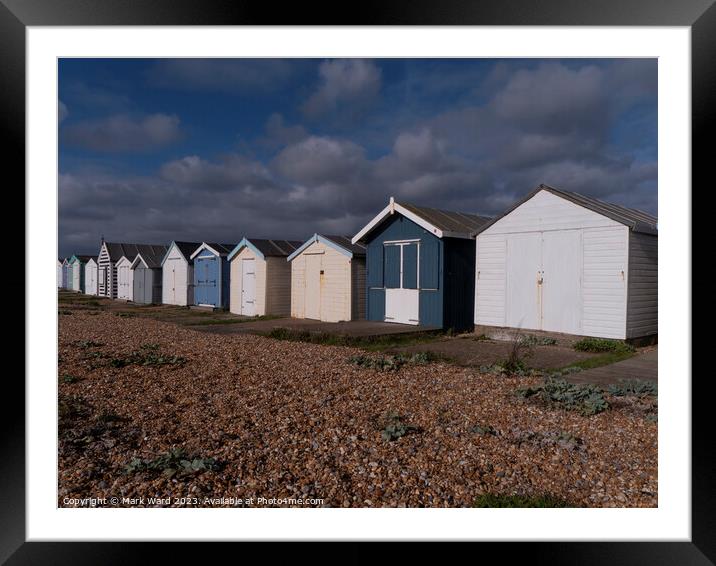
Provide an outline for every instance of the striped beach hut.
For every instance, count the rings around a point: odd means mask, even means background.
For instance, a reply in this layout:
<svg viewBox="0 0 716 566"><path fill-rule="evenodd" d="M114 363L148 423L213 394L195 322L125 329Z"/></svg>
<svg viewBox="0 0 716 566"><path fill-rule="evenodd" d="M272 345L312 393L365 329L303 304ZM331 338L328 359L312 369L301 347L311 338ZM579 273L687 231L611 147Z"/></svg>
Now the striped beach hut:
<svg viewBox="0 0 716 566"><path fill-rule="evenodd" d="M228 256L230 267L230 311L236 314L251 316L273 315L280 316L289 316L291 308L291 266L285 259L302 245L302 241L296 241L269 239L244 238L232 251Z"/></svg>
<svg viewBox="0 0 716 566"><path fill-rule="evenodd" d="M475 246L472 233L490 220L487 217L396 202L391 196L389 204L352 238L352 243L362 243L366 246L367 262L367 319L373 320L460 330L472 330L473 324L475 261Z"/></svg>
<svg viewBox="0 0 716 566"><path fill-rule="evenodd" d="M59 258L57 261L57 287L60 288L62 287L62 274L63 258Z"/></svg>
<svg viewBox="0 0 716 566"><path fill-rule="evenodd" d="M191 254L190 259L194 261L194 305L225 309L229 309L230 281L230 271L227 257L236 246L236 244L203 243Z"/></svg>
<svg viewBox="0 0 716 566"><path fill-rule="evenodd" d="M291 265L291 316L297 318L305 318L331 322L365 319L365 248L361 243L352 244L349 236L338 236L315 234L286 258Z"/></svg>
<svg viewBox="0 0 716 566"><path fill-rule="evenodd" d="M167 248L161 245L122 243L118 243L102 241L98 256L98 294L109 298L130 300L133 293L133 281L130 271L132 263L140 251L145 251L149 254L154 254L154 249L161 250ZM121 265L122 269L122 288L121 297L119 291L119 280L118 263L125 258Z"/></svg>
<svg viewBox="0 0 716 566"><path fill-rule="evenodd" d="M69 273L69 258L64 258L62 263L61 286L64 289L68 289L69 277L68 279Z"/></svg>

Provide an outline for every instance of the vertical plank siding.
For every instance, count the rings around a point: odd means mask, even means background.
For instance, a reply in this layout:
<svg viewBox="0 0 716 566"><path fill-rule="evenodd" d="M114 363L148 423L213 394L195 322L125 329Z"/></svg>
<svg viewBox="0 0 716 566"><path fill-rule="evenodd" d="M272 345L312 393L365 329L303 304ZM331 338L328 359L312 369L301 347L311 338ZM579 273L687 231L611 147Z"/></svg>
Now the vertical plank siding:
<svg viewBox="0 0 716 566"><path fill-rule="evenodd" d="M631 232L629 240L629 268L627 314L627 338L633 338L658 334L658 238L651 235Z"/></svg>
<svg viewBox="0 0 716 566"><path fill-rule="evenodd" d="M266 257L266 263L265 278L266 314L278 316L290 316L291 310L291 282L292 274L291 265L287 262L285 257Z"/></svg>

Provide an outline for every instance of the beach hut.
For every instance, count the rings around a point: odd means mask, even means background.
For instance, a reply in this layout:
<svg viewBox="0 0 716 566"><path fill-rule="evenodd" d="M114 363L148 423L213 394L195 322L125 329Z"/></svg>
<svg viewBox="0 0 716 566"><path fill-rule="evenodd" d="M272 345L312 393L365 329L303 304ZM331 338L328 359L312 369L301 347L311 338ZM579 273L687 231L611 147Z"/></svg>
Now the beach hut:
<svg viewBox="0 0 716 566"><path fill-rule="evenodd" d="M334 236L315 234L286 258L291 265L291 316L331 322L365 319L365 247L361 244L352 244L349 236Z"/></svg>
<svg viewBox="0 0 716 566"><path fill-rule="evenodd" d="M162 297L162 261L167 249L165 246L151 246L150 249L140 251L130 265L131 277L133 284L132 300L136 303L149 304L157 304L161 303Z"/></svg>
<svg viewBox="0 0 716 566"><path fill-rule="evenodd" d="M302 245L302 241L297 241L244 238L227 257L230 267L230 312L248 316L261 316L266 315L289 316L291 311L291 266L285 259Z"/></svg>
<svg viewBox="0 0 716 566"><path fill-rule="evenodd" d="M62 263L62 277L61 286L64 290L69 288L68 284L69 282L68 276L69 274L69 258L65 258Z"/></svg>
<svg viewBox="0 0 716 566"><path fill-rule="evenodd" d="M119 298L118 271L117 264L123 256L130 263L122 265L129 271L132 262L141 251L151 254L156 250L167 249L163 245L119 243L107 242L103 240L98 255L98 295L112 298ZM126 297L132 293L130 273L125 272L122 298L129 301Z"/></svg>
<svg viewBox="0 0 716 566"><path fill-rule="evenodd" d="M89 295L98 295L97 287L98 271L97 256L90 256L84 267L85 274L84 278L85 282L85 293Z"/></svg>
<svg viewBox="0 0 716 566"><path fill-rule="evenodd" d="M116 298L120 300L133 301L133 274L131 268L135 255L131 259L126 256L122 256L116 264L117 276L117 294Z"/></svg>
<svg viewBox="0 0 716 566"><path fill-rule="evenodd" d="M62 270L63 260L64 259L60 258L57 261L57 287L60 288L62 287Z"/></svg>
<svg viewBox="0 0 716 566"><path fill-rule="evenodd" d="M229 305L230 285L230 272L227 257L236 246L236 244L203 243L191 254L190 259L194 261L194 305L228 309Z"/></svg>
<svg viewBox="0 0 716 566"><path fill-rule="evenodd" d="M657 218L642 211L627 208L541 184L501 215L482 227L475 236L477 253L475 323L482 326L530 329L616 339L628 339L656 335L658 331L658 239Z"/></svg>
<svg viewBox="0 0 716 566"><path fill-rule="evenodd" d="M202 243L172 241L162 261L162 303L183 306L193 305L194 300L194 263L190 256Z"/></svg>
<svg viewBox="0 0 716 566"><path fill-rule="evenodd" d="M367 319L373 320L459 330L472 330L473 324L475 250L471 233L489 221L489 217L399 203L391 197L388 205L352 238L353 243L363 242L366 246L367 264Z"/></svg>
<svg viewBox="0 0 716 566"><path fill-rule="evenodd" d="M69 284L69 288L78 292L85 293L86 282L85 279L85 267L88 261L95 256L83 255L74 255L70 258L68 274Z"/></svg>

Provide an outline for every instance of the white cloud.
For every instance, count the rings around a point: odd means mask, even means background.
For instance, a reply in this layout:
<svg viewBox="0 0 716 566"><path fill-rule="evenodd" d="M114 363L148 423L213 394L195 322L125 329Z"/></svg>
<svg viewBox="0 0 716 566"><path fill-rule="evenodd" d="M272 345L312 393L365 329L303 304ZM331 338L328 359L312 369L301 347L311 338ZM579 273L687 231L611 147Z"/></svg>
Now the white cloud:
<svg viewBox="0 0 716 566"><path fill-rule="evenodd" d="M323 62L319 67L320 83L317 91L304 103L303 109L307 116L318 116L333 112L343 105L353 105L353 112L362 108L376 97L380 91L382 79L380 70L373 62L359 59L337 59Z"/></svg>

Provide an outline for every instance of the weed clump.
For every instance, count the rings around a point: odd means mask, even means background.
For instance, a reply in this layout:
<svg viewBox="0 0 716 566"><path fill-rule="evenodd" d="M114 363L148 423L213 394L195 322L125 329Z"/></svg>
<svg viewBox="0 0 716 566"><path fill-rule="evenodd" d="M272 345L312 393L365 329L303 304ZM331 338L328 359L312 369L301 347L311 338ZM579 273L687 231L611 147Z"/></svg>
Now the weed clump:
<svg viewBox="0 0 716 566"><path fill-rule="evenodd" d="M223 464L211 457L207 458L191 457L181 448L172 448L168 452L150 460L144 460L135 457L129 463L124 466L124 470L125 474L131 474L141 472L158 472L169 478L176 476L181 476L190 475L206 471L216 471L222 468Z"/></svg>
<svg viewBox="0 0 716 566"><path fill-rule="evenodd" d="M584 338L574 343L573 348L578 351L597 353L604 353L608 352L619 353L631 353L635 352L635 348L631 345L618 340L614 340L598 338Z"/></svg>
<svg viewBox="0 0 716 566"><path fill-rule="evenodd" d="M612 384L607 387L607 392L614 396L620 397L629 396L657 396L658 392L658 388L657 383L649 380L630 379L626 380L622 380L619 384Z"/></svg>
<svg viewBox="0 0 716 566"><path fill-rule="evenodd" d="M477 497L473 503L473 507L482 508L563 508L568 506L565 501L550 495L505 495L489 493L485 493Z"/></svg>
<svg viewBox="0 0 716 566"><path fill-rule="evenodd" d="M380 371L396 371L406 364L427 364L440 358L432 352L426 351L424 352L418 352L411 355L402 354L382 356L374 356L360 355L348 357L348 362L361 368L370 369L376 369Z"/></svg>
<svg viewBox="0 0 716 566"><path fill-rule="evenodd" d="M410 433L419 431L418 427L408 424L403 421L404 417L396 412L389 412L383 416L383 428L381 432L381 437L387 441L394 441Z"/></svg>
<svg viewBox="0 0 716 566"><path fill-rule="evenodd" d="M609 408L609 404L603 396L603 391L597 386L590 384L573 384L559 378L548 377L541 386L519 388L516 393L521 397L526 399L533 398L541 401L546 404L572 411L576 411L585 416L589 416L603 412Z"/></svg>

